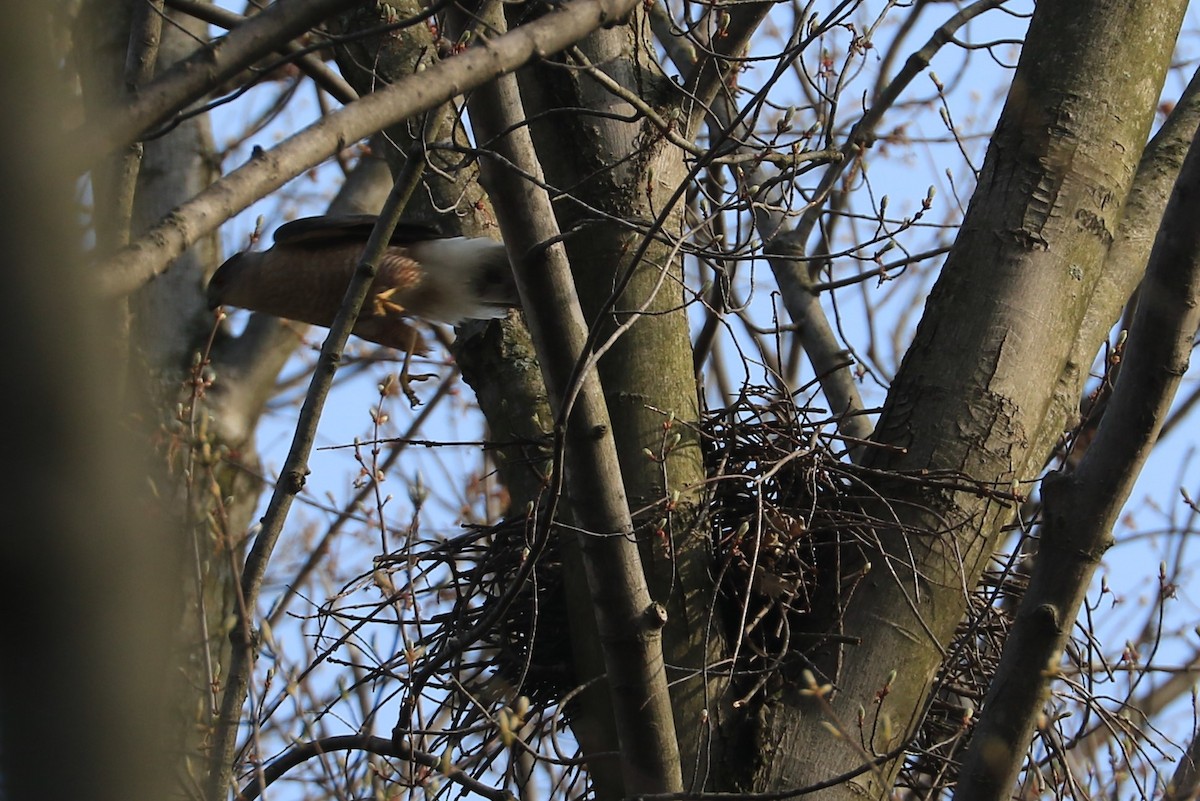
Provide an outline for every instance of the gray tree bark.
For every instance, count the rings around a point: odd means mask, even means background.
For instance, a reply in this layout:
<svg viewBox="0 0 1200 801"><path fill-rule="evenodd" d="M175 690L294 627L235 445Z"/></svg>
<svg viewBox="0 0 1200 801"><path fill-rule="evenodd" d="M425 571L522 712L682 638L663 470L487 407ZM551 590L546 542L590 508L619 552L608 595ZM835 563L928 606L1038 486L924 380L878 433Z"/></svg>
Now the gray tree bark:
<svg viewBox="0 0 1200 801"><path fill-rule="evenodd" d="M580 298L591 327L590 346L600 353L599 374L612 421L625 489L633 509L639 509L639 542L653 597L668 610L663 646L671 683L671 694L685 787L697 789L709 781L722 785L726 672L712 669L728 652L713 581L710 542L705 528L704 467L694 427L699 415L690 339L681 284L682 255L676 246L683 233L681 192L688 172L682 151L657 133L628 100L605 85L612 82L666 115L681 100L653 57L646 22L639 8L628 25L597 32L582 42L568 63L597 65L609 80L602 83L585 72L546 62L520 74L535 143L549 184L573 189L555 204ZM546 112L583 108L597 115Z"/></svg>
<svg viewBox="0 0 1200 801"><path fill-rule="evenodd" d="M916 491L898 481L881 480L876 487L899 525L881 527L870 554L871 570L841 618L840 633L860 640L856 645L827 647L813 655L823 674L817 680L834 682L831 710L843 721L855 721L860 705L867 713L867 754L855 746L857 730L839 738L822 731L822 703L783 686L764 712L764 747L754 786L767 789L814 784L855 770L904 743L918 723L935 674L967 599L1014 508L1005 495L1025 491L1012 481L1035 476L1072 414L1091 360L1070 348L1085 318L1144 145L1180 23L1184 2L1040 3L1036 9L1009 95L961 230L889 395L874 437L883 447L866 457L868 466L967 477L996 489L992 492ZM818 794L822 799L882 797L889 793L900 762L894 758ZM1107 306L1089 312L1115 320L1119 306L1110 298ZM1095 353L1099 339L1081 349Z"/></svg>

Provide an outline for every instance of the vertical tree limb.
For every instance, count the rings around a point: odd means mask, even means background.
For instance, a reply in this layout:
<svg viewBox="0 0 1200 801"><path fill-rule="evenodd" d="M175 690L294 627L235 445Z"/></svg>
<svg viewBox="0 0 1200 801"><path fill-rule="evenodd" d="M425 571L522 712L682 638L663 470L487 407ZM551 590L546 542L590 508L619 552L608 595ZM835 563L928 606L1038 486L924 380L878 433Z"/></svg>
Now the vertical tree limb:
<svg viewBox="0 0 1200 801"><path fill-rule="evenodd" d="M1044 521L1037 562L1004 649L960 774L955 798L973 801L999 801L1010 796L1056 668L1096 568L1113 541L1112 530L1155 442L1187 366L1200 319L1200 177L1199 136L1193 140L1165 212L1139 293L1137 309L1123 354L1120 372L1099 430L1075 471L1067 475L1053 473L1043 481Z"/></svg>
<svg viewBox="0 0 1200 801"><path fill-rule="evenodd" d="M680 764L661 648L662 608L652 603L633 536L633 528L604 397L594 366L584 371L578 388L569 385L577 362L588 357L584 349L588 332L547 192L485 160L482 178L493 200L516 272L523 303L557 421L556 434L565 444L563 467L574 517L583 531L579 535L614 708L626 792L672 792L681 789ZM515 77L506 76L476 91L469 102L473 122L481 138L496 141L490 146L506 160L540 181L544 180L532 145Z"/></svg>

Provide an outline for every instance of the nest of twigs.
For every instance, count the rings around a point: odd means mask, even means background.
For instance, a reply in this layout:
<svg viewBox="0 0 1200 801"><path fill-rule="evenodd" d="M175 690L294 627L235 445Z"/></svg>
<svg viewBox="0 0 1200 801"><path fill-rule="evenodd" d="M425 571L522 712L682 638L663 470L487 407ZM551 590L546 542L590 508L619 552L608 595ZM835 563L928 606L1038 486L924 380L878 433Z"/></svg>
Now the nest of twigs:
<svg viewBox="0 0 1200 801"><path fill-rule="evenodd" d="M1027 585L1027 576L1018 554L996 563L984 574L980 584L970 596L968 608L956 631L938 675L935 691L929 701L923 721L914 739L909 758L897 780L897 785L922 790L949 786L955 779L961 758L970 741L969 735L976 711L982 702L998 665L1002 649L1012 623L1013 614ZM1039 736L1056 737L1044 730Z"/></svg>
<svg viewBox="0 0 1200 801"><path fill-rule="evenodd" d="M699 427L708 472L710 493L703 522L711 539L723 625L736 649L736 706L746 705L773 682L795 682L801 669L828 662L824 652L847 643L839 627L843 608L869 569L878 531L897 530L897 521L872 518L867 509L880 509L863 468L853 465L826 411L803 407L764 390L704 416ZM539 518L518 519L474 532L471 562L455 611L442 622L451 637L472 629L483 633L468 648L477 655L461 664L485 666L536 703L555 705L579 684L573 672L561 559L554 535L539 541ZM970 710L981 699L994 669L1012 605L1003 599L1020 594L1019 575L1002 568L987 575L958 631L900 783L925 786L949 781L969 730ZM818 672L818 681L837 681Z"/></svg>
<svg viewBox="0 0 1200 801"><path fill-rule="evenodd" d="M485 643L494 648L500 673L524 695L547 704L558 700L575 685L571 661L571 645L566 602L564 596L562 563L556 538L551 535L544 544L538 543L537 518L518 518L493 529L491 552L482 584L486 599L483 608L501 612L485 637ZM516 592L512 589L524 567L526 578Z"/></svg>
<svg viewBox="0 0 1200 801"><path fill-rule="evenodd" d="M726 613L724 623L740 637L739 662L753 689L762 686L761 677L807 663L802 652L837 638L836 621L842 604L862 576L865 562L858 546L872 525L861 511L862 488L825 413L798 407L788 399L766 402L747 394L737 405L707 414L699 426L713 493L707 505L707 517ZM482 641L503 677L535 700L551 702L577 685L570 667L570 641L559 554L554 536L539 545L534 522L521 519L506 522L485 532L489 544L471 574L486 600L468 615L496 614ZM520 591L511 591L520 571L536 556L536 563ZM454 625L461 631L466 625L462 619Z"/></svg>
<svg viewBox="0 0 1200 801"><path fill-rule="evenodd" d="M744 395L737 404L709 414L705 421L706 458L714 492L710 507L715 557L721 569L719 584L733 636L741 639L739 668L749 684L739 703L744 703L775 675L794 679L797 669L811 665L806 655L838 640L838 622L843 605L869 567L861 546L873 536L876 523L863 512L864 487L825 411L798 407L789 397L763 402L760 396Z"/></svg>

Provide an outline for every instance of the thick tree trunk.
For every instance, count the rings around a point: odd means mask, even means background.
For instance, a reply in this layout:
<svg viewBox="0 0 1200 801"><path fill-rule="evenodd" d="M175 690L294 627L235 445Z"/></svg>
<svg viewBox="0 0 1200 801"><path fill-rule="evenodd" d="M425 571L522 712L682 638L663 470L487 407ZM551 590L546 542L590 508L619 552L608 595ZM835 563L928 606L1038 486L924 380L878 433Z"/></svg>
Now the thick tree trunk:
<svg viewBox="0 0 1200 801"><path fill-rule="evenodd" d="M870 550L871 570L847 606L838 631L858 644L825 648L811 656L834 688L831 709L847 728L842 738L830 736L821 704L784 685L763 712L762 759L755 772L755 790L806 786L862 767L867 760L903 745L919 723L931 685L967 599L1013 510L1002 494L1027 491L1048 454L1071 416L1090 361L1070 352L1078 328L1090 312L1114 318L1118 308L1088 309L1146 137L1186 3L1089 1L1038 3L1010 93L958 240L929 299L915 339L892 386L875 435L882 447L866 458L871 467L967 476L992 491L920 490L899 482L879 482L876 488L889 503L879 516L895 515L902 526L881 524ZM887 796L901 763L893 759L818 794L824 799ZM866 714L862 731L854 724L861 708Z"/></svg>
<svg viewBox="0 0 1200 801"><path fill-rule="evenodd" d="M728 653L712 579L710 542L702 515L704 467L693 427L699 415L684 295L680 290L682 256L672 243L682 236L683 201L677 191L688 177L681 150L657 136L648 120L636 118L634 106L584 72L547 63L528 70L521 81L536 141L550 185L572 189L555 207L566 237L567 249L595 348L605 350L598 367L616 439L625 486L639 531L643 561L654 598L666 606L668 617L664 640L685 787L721 786L723 673L708 670ZM578 52L625 90L662 111L678 100L674 88L651 57L654 48L640 37L647 28L638 11L629 24L596 33L580 44ZM592 109L599 114L539 114L553 109ZM588 208L600 209L608 219L598 219ZM653 238L641 252L648 231Z"/></svg>

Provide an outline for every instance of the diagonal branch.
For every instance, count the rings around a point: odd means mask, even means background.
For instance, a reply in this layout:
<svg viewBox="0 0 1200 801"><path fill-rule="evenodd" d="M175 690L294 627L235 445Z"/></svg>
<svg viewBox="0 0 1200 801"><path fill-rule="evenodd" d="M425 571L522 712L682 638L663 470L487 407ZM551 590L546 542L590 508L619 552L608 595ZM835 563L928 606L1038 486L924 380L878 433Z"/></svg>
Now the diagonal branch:
<svg viewBox="0 0 1200 801"><path fill-rule="evenodd" d="M310 77L319 86L344 105L358 99L358 94L340 74L328 67L322 59L297 42L289 41L276 52L294 57L296 66ZM249 18L212 4L198 0L168 0L167 5L176 10L227 30L234 30L246 24Z"/></svg>
<svg viewBox="0 0 1200 801"><path fill-rule="evenodd" d="M1050 474L1043 483L1045 522L1039 559L1020 607L960 775L956 796L974 801L996 801L1008 797L1019 771L1037 716L1096 567L1112 541L1112 529L1153 446L1187 366L1200 318L1200 230L1195 223L1200 214L1200 138L1197 134L1183 164L1152 251L1118 379L1097 434L1073 475Z"/></svg>
<svg viewBox="0 0 1200 801"><path fill-rule="evenodd" d="M209 45L200 47L192 56L177 63L152 82L140 88L133 100L87 121L82 128L71 132L69 139L81 145L72 163L73 171L85 171L99 156L131 143L155 126L167 120L171 115L203 97L212 88L233 77L265 55L279 49L323 19L363 0L292 0L286 3L277 2L226 36Z"/></svg>
<svg viewBox="0 0 1200 801"><path fill-rule="evenodd" d="M234 642L228 676L212 745L206 797L211 801L223 798L230 781L240 713L245 702L256 655L252 623L267 565L295 496L303 488L308 471L307 462L315 440L317 425L345 345L377 272L378 264L409 199L420 182L423 159L413 153L406 163L412 166L399 175L383 208L322 348L285 462L243 570L238 620L229 636Z"/></svg>
<svg viewBox="0 0 1200 801"><path fill-rule="evenodd" d="M665 620L659 606L651 601L639 555L605 399L593 361L574 387L573 373L585 354L587 328L549 196L538 184L545 183L528 128L520 125L525 116L515 77L507 76L473 94L469 103L473 123L481 139L487 140L508 131L491 146L507 161L538 180L531 183L485 159L481 176L490 190L515 270L526 316L557 420L556 432L566 445L563 465L574 516L581 529L580 546L603 652L618 734L626 793L674 792L682 788L681 768L662 652L661 630Z"/></svg>
<svg viewBox="0 0 1200 801"><path fill-rule="evenodd" d="M271 149L261 153L173 211L140 240L98 266L99 289L105 296L119 296L129 293L163 271L192 244L230 217L350 144L388 126L452 99L532 60L559 51L597 29L622 19L634 4L628 0L571 0L549 15L522 26L494 40L483 40L481 44L334 112Z"/></svg>

